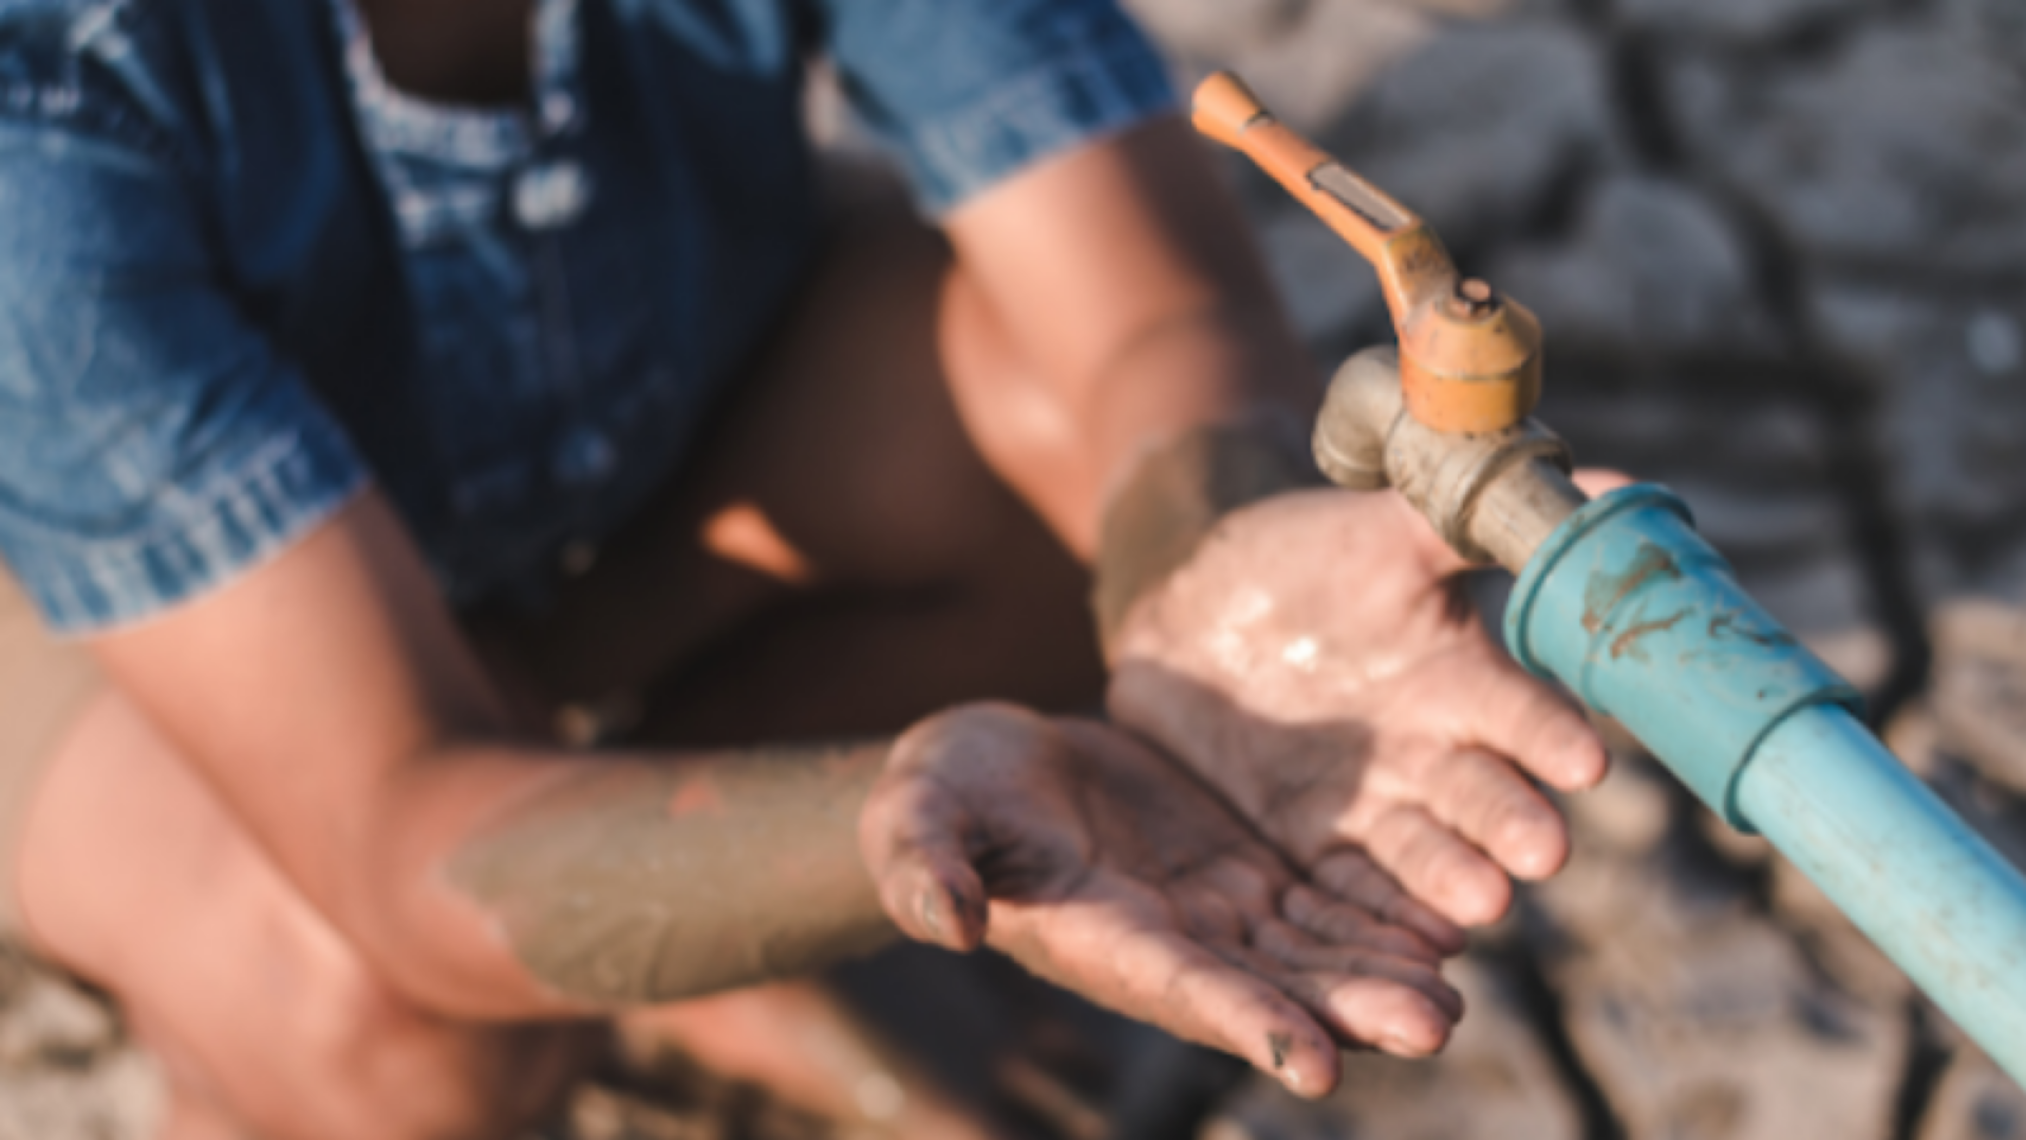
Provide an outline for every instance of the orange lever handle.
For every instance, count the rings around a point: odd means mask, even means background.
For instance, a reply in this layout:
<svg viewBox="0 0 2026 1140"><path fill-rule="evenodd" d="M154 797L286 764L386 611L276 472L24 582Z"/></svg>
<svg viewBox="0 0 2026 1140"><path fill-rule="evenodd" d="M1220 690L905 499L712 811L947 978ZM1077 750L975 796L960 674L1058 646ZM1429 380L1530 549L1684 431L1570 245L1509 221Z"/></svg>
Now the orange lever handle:
<svg viewBox="0 0 2026 1140"><path fill-rule="evenodd" d="M1460 281L1453 262L1429 226L1419 217L1277 120L1238 78L1223 71L1206 79L1195 92L1193 119L1198 131L1248 156L1361 254L1376 270L1400 340L1401 379L1406 406L1418 421L1442 432L1501 431L1525 417L1539 398L1542 340L1537 320L1519 303L1497 296L1481 281Z"/></svg>
<svg viewBox="0 0 2026 1140"><path fill-rule="evenodd" d="M1365 257L1382 270L1387 259L1386 240L1421 223L1418 217L1276 119L1241 80L1227 71L1206 78L1194 94L1193 124L1205 135L1248 156Z"/></svg>

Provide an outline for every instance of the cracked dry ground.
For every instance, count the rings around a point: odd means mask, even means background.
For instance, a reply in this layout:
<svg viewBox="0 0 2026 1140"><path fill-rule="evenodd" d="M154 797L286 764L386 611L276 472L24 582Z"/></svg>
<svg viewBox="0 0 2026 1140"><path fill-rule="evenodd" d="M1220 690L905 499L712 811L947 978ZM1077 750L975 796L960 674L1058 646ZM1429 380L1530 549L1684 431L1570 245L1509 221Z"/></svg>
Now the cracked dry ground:
<svg viewBox="0 0 2026 1140"><path fill-rule="evenodd" d="M1433 221L1463 266L1534 307L1549 334L1548 395L1541 413L1589 463L1619 465L1677 488L1754 594L1869 693L1873 716L1901 757L2015 858L2026 858L2026 462L2026 136L2026 10L2014 0L1129 0L1171 52L1184 84L1217 66L1236 66L1279 112ZM1605 787L1570 801L1578 854L1453 970L1473 1012L1449 1051L1429 1064L1351 1057L1345 1091L1317 1106L1172 1051L1128 1082L1137 1101L1208 1108L1195 1132L1207 1140L1343 1138L2000 1140L2026 1136L2026 1094L1990 1066L1781 859L1721 827L1627 741ZM76 1140L141 1136L155 1095L152 1073L101 1003L10 956L0 958L0 1140ZM1305 336L1325 362L1388 334L1375 283L1360 262L1267 182L1233 162L1232 171ZM615 1077L579 1096L574 1127L581 1137L793 1137L816 1131L748 1092L679 1073L650 1094ZM1088 1121L1068 1110L1058 1131L1092 1136Z"/></svg>

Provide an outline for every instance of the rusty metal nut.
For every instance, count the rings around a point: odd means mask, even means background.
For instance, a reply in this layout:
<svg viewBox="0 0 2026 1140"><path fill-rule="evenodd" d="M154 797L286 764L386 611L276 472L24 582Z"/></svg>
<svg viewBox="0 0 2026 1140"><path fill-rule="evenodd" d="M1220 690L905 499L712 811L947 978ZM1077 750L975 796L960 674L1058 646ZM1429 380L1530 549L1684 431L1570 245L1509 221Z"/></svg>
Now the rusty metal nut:
<svg viewBox="0 0 2026 1140"><path fill-rule="evenodd" d="M1509 427L1529 415L1539 400L1542 373L1541 332L1537 319L1521 304L1507 299L1487 302L1485 313L1457 316L1447 302L1422 305L1400 327L1401 380L1409 413L1432 429L1449 432L1490 432Z"/></svg>

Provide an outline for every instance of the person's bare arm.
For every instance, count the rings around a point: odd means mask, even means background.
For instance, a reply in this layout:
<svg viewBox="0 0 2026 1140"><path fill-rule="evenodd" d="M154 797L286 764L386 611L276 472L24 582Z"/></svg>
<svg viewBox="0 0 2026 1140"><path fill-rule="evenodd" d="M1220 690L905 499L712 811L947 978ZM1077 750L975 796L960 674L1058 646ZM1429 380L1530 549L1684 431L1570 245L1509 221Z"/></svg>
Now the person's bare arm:
<svg viewBox="0 0 2026 1140"><path fill-rule="evenodd" d="M462 639L417 553L380 495L368 492L287 552L210 595L136 628L100 637L92 647L115 681L180 747L309 898L415 999L443 1012L484 1017L543 1015L689 993L803 968L891 935L855 851L857 804L878 774L886 749L876 746L778 750L756 774L747 754L690 755L678 766L632 757L573 757L513 723ZM604 850L616 861L564 881L546 873ZM552 909L571 892L593 895L577 923L558 922ZM657 928L652 903L680 917ZM653 861L672 853L691 860L684 868Z"/></svg>
<svg viewBox="0 0 2026 1140"><path fill-rule="evenodd" d="M1312 482L1302 428L1321 397L1315 369L1293 335L1239 214L1201 146L1178 119L1162 119L1038 165L956 209L946 222L960 269L948 300L958 329L985 329L1019 365L1016 369L952 369L964 421L990 460L1035 504L1072 549L1088 558L1098 553L1107 503L1149 451L1208 425L1242 425L1225 446L1272 451L1282 472L1260 491Z"/></svg>
<svg viewBox="0 0 2026 1140"><path fill-rule="evenodd" d="M1020 961L1098 1001L1248 1057L1311 1096L1331 1087L1337 1045L1370 1045L1412 1055L1438 1048L1460 1008L1436 972L1436 948L1380 912L1433 922L1371 873L1355 890L1316 889L1163 757L1094 725L1062 726L1013 709L961 709L932 718L891 743L589 758L550 747L510 723L385 502L369 492L288 551L211 595L93 646L113 677L200 769L308 897L413 1000L440 1013L477 1019L549 1016L663 1001L808 970L905 931L962 950L988 939Z"/></svg>

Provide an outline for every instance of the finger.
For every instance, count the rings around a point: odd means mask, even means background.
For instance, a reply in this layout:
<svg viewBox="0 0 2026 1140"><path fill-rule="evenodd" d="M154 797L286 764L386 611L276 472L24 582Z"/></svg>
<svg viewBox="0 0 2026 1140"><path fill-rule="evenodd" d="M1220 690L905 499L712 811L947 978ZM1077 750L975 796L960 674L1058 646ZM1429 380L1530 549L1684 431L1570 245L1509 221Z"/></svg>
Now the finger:
<svg viewBox="0 0 2026 1140"><path fill-rule="evenodd" d="M1261 950L1233 950L1230 956L1252 972L1271 979L1278 988L1321 1020L1337 1040L1348 1046L1377 1048L1398 1056L1421 1057L1440 1050L1461 1011L1461 1000L1430 968L1379 955L1338 955L1335 962L1319 951L1312 965L1280 961L1278 956Z"/></svg>
<svg viewBox="0 0 2026 1140"><path fill-rule="evenodd" d="M1560 869L1569 854L1569 837L1561 814L1504 759L1474 747L1453 750L1437 762L1429 772L1431 815L1472 843L1517 878L1540 880Z"/></svg>
<svg viewBox="0 0 2026 1140"><path fill-rule="evenodd" d="M924 856L897 870L881 881L880 894L886 911L909 937L959 952L971 952L983 943L988 923L988 906L983 885L973 868L962 862Z"/></svg>
<svg viewBox="0 0 2026 1140"><path fill-rule="evenodd" d="M1182 1036L1193 1037L1240 1056L1299 1095L1314 1097L1330 1092L1338 1077L1339 1060L1336 1039L1300 1003L1267 979L1229 965L1192 944L1179 948L1187 961L1158 999L1164 1006L1192 1011L1178 1019Z"/></svg>
<svg viewBox="0 0 2026 1140"><path fill-rule="evenodd" d="M1425 997L1449 1023L1460 1019L1465 1011L1462 996L1442 978L1438 964L1428 959L1401 956L1366 946L1341 946L1325 944L1290 922L1264 923L1254 936L1254 947L1286 968L1312 973L1361 977L1390 982L1410 988Z"/></svg>
<svg viewBox="0 0 2026 1140"><path fill-rule="evenodd" d="M1338 898L1372 912L1391 924L1414 931L1445 955L1461 954L1468 942L1464 931L1455 923L1405 891L1396 880L1361 850L1345 849L1324 857L1311 868L1311 879Z"/></svg>
<svg viewBox="0 0 2026 1140"><path fill-rule="evenodd" d="M1147 928L1123 908L1106 906L1045 914L1001 903L994 921L995 944L1037 972L1126 1016L1157 1025L1169 1033L1240 1056L1302 1097L1319 1097L1334 1088L1339 1074L1336 1040L1309 1012L1270 981L1221 959L1197 943L1173 931Z"/></svg>
<svg viewBox="0 0 2026 1140"><path fill-rule="evenodd" d="M1391 1055L1406 1058L1428 1057L1444 1048L1456 1020L1436 1008L1422 991L1393 981L1355 975L1304 975L1298 975L1321 992L1325 1024L1345 1039L1369 1045Z"/></svg>
<svg viewBox="0 0 2026 1140"><path fill-rule="evenodd" d="M1453 922L1466 927L1484 925L1497 921L1510 905L1512 890L1509 880L1490 859L1417 807L1402 804L1379 816L1368 837L1368 847L1374 859L1416 897Z"/></svg>
<svg viewBox="0 0 2026 1140"><path fill-rule="evenodd" d="M1632 484L1635 480L1624 473L1615 470L1602 468L1580 468L1573 473L1572 480L1580 489L1593 498L1598 497L1618 488Z"/></svg>
<svg viewBox="0 0 2026 1140"><path fill-rule="evenodd" d="M965 814L946 798L916 783L878 789L861 814L861 850L887 916L909 937L960 952L973 951L984 941L988 920L987 898L981 878L970 864L962 839Z"/></svg>
<svg viewBox="0 0 2026 1140"><path fill-rule="evenodd" d="M1272 913L1273 901L1270 896L1261 901L1247 901L1236 898L1228 891L1205 879L1194 878L1165 884L1164 888L1175 909L1174 921L1182 932L1197 942L1209 943L1244 940L1256 919Z"/></svg>
<svg viewBox="0 0 2026 1140"><path fill-rule="evenodd" d="M1298 884L1286 891L1281 901L1280 917L1325 945L1340 947L1361 947L1432 963L1441 960L1443 951L1422 935L1409 928L1386 921L1370 910L1336 900L1306 885Z"/></svg>
<svg viewBox="0 0 2026 1140"><path fill-rule="evenodd" d="M1478 698L1470 705L1463 733L1467 741L1509 758L1546 783L1562 791L1578 791L1598 784L1608 770L1608 754L1602 741L1582 713L1569 700L1507 658L1487 652L1485 666L1494 672L1472 688Z"/></svg>

